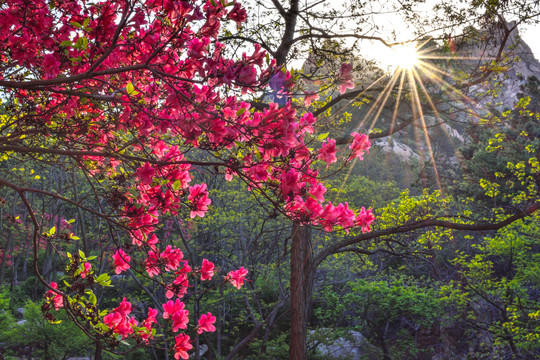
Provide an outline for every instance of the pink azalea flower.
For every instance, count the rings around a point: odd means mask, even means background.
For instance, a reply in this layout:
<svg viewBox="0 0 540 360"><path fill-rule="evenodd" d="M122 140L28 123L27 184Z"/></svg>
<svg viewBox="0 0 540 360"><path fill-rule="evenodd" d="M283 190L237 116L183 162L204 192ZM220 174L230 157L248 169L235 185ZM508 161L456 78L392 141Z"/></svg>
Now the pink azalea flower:
<svg viewBox="0 0 540 360"><path fill-rule="evenodd" d="M201 279L202 281L206 280L210 280L214 275L214 264L206 259L203 259L202 265L201 268Z"/></svg>
<svg viewBox="0 0 540 360"><path fill-rule="evenodd" d="M148 239L147 243L151 249L155 250L155 246L159 241L156 235L154 234L153 233L149 239Z"/></svg>
<svg viewBox="0 0 540 360"><path fill-rule="evenodd" d="M363 233L371 231L371 226L370 228L371 223L375 220L375 217L372 212L372 209L365 210L365 209L366 208L362 207L360 212L356 218L355 220L355 224L356 226L361 227Z"/></svg>
<svg viewBox="0 0 540 360"><path fill-rule="evenodd" d="M189 311L184 309L186 305L177 298L175 303L170 299L167 303L163 304L163 310L164 308L163 317L165 319L171 319L172 323L172 331L175 332L181 329L186 329L189 318Z"/></svg>
<svg viewBox="0 0 540 360"><path fill-rule="evenodd" d="M136 174L144 184L150 184L152 183L155 172L154 167L153 169L152 165L147 162L143 165L145 166L140 167L136 173Z"/></svg>
<svg viewBox="0 0 540 360"><path fill-rule="evenodd" d="M323 227L325 231L331 231L336 222L339 215L339 209L334 206L330 201L324 208L324 209L320 216L321 216L320 223Z"/></svg>
<svg viewBox="0 0 540 360"><path fill-rule="evenodd" d="M309 113L305 113L301 118L300 117L299 124L304 131L313 134L314 132L313 124L316 122L316 118L314 117L312 113L308 112Z"/></svg>
<svg viewBox="0 0 540 360"><path fill-rule="evenodd" d="M305 93L304 102L305 106L307 107L311 105L312 101L315 101L319 99L320 98L318 94L311 92L307 92Z"/></svg>
<svg viewBox="0 0 540 360"><path fill-rule="evenodd" d="M248 273L248 270L242 267L236 271L232 271L227 274L226 279L227 280L234 286L238 289L242 288L241 287L244 283L245 278Z"/></svg>
<svg viewBox="0 0 540 360"><path fill-rule="evenodd" d="M127 317L131 311L132 305L124 297L120 305L111 313L107 315L103 318L103 322L114 332L112 333L118 334L125 338L134 332L134 327L138 325L138 322L132 317L128 319Z"/></svg>
<svg viewBox="0 0 540 360"><path fill-rule="evenodd" d="M104 317L103 320L104 324L105 324L110 328L114 330L117 326L117 325L121 323L123 319L121 315L120 314L116 312L112 312Z"/></svg>
<svg viewBox="0 0 540 360"><path fill-rule="evenodd" d="M229 19L235 21L237 25L238 29L244 21L245 22L247 18L247 13L245 9L241 7L240 3L239 3L235 1L234 4L233 8L231 9L227 15L227 19Z"/></svg>
<svg viewBox="0 0 540 360"><path fill-rule="evenodd" d="M147 319L143 322L142 327L143 325L144 329L139 329L138 334L143 340L147 344L152 337L153 339L152 332L152 325L156 323L157 323L156 317L158 313L158 311L157 310L152 308L148 308L148 315Z"/></svg>
<svg viewBox="0 0 540 360"><path fill-rule="evenodd" d="M320 202L324 202L324 194L325 194L327 190L325 186L320 183L319 183L316 185L311 187L309 191L309 194L313 196L316 200Z"/></svg>
<svg viewBox="0 0 540 360"><path fill-rule="evenodd" d="M291 169L284 173L280 177L280 185L282 192L283 197L289 196L292 191L293 195L301 189L306 183L300 181L300 173L293 169Z"/></svg>
<svg viewBox="0 0 540 360"><path fill-rule="evenodd" d="M207 314L203 314L199 320L198 321L198 328L197 330L198 334L202 334L203 331L209 332L213 332L217 330L213 324L214 324L217 318L210 313Z"/></svg>
<svg viewBox="0 0 540 360"><path fill-rule="evenodd" d="M153 251L149 251L148 254L148 258L146 259L145 266L147 272L150 277L153 277L154 275L158 275L161 271L159 267L158 268L159 262L158 254Z"/></svg>
<svg viewBox="0 0 540 360"><path fill-rule="evenodd" d="M340 71L340 76L338 82L339 85L340 83L340 88L339 90L341 94L345 93L347 89L352 89L354 88L354 84L352 80L352 64L348 63L344 63L346 64L342 64Z"/></svg>
<svg viewBox="0 0 540 360"><path fill-rule="evenodd" d="M91 264L87 262L83 264L83 266L84 270L80 273L81 278L83 278L83 279L88 275L91 268Z"/></svg>
<svg viewBox="0 0 540 360"><path fill-rule="evenodd" d="M257 71L255 67L248 65L241 65L241 66L238 72L238 81L240 84L248 86L253 84L256 81L257 77Z"/></svg>
<svg viewBox="0 0 540 360"><path fill-rule="evenodd" d="M323 161L327 163L327 168L330 166L328 165L337 161L336 152L336 143L335 139L332 139L327 142L323 143L323 145L319 152L318 159Z"/></svg>
<svg viewBox="0 0 540 360"><path fill-rule="evenodd" d="M353 226L354 226L355 215L353 211L348 207L348 203L345 202L344 204L339 204L338 206L339 210L339 214L337 218L337 222L338 222L340 226L348 232L350 230L347 230Z"/></svg>
<svg viewBox="0 0 540 360"><path fill-rule="evenodd" d="M131 257L125 253L122 249L120 249L116 251L116 252L113 256L114 263L115 269L115 273L118 274L129 269L130 267L129 262L131 259Z"/></svg>
<svg viewBox="0 0 540 360"><path fill-rule="evenodd" d="M180 310L173 314L171 318L172 322L172 331L175 332L179 330L180 329L187 329L187 324L189 321L189 311L187 310Z"/></svg>
<svg viewBox="0 0 540 360"><path fill-rule="evenodd" d="M119 313L124 317L125 317L131 313L132 306L130 302L128 302L125 296L119 306L114 311Z"/></svg>
<svg viewBox="0 0 540 360"><path fill-rule="evenodd" d="M148 329L150 329L152 325L152 324L157 323L156 317L158 314L158 313L157 309L149 308L148 311L148 316L146 320L144 321L143 325Z"/></svg>
<svg viewBox="0 0 540 360"><path fill-rule="evenodd" d="M186 294L188 289L189 285L187 274L192 269L185 262L184 268L176 273L177 277L172 284L166 287L166 298L169 299L175 295L181 298ZM189 271L183 271L186 267L189 268Z"/></svg>
<svg viewBox="0 0 540 360"><path fill-rule="evenodd" d="M55 310L57 310L63 307L63 297L59 294L51 290L48 290L46 297L54 302ZM52 282L51 281L50 286L55 289L59 289L56 282Z"/></svg>
<svg viewBox="0 0 540 360"><path fill-rule="evenodd" d="M165 261L165 267L167 271L172 271L176 270L179 266L183 258L183 254L180 249L176 248L174 248L170 245L168 245L165 250L161 253L160 257Z"/></svg>
<svg viewBox="0 0 540 360"><path fill-rule="evenodd" d="M60 70L60 68L59 68L61 64L53 54L47 54L43 56L43 60L42 65L46 76L44 77L49 78L54 78L59 74Z"/></svg>
<svg viewBox="0 0 540 360"><path fill-rule="evenodd" d="M185 360L189 358L187 351L191 350L193 347L190 343L190 338L188 335L180 334L178 335L177 335L175 339L176 341L174 358L178 360L179 359L181 358Z"/></svg>
<svg viewBox="0 0 540 360"><path fill-rule="evenodd" d="M355 132L351 133L353 137L353 141L349 147L352 151L352 155L348 159L349 161L355 157L357 157L361 160L363 160L363 156L364 152L368 153L371 146L371 143L368 136L364 134L359 134Z"/></svg>
<svg viewBox="0 0 540 360"><path fill-rule="evenodd" d="M203 217L208 210L208 205L210 205L211 201L208 196L207 186L203 183L204 184L199 184L189 187L189 194L188 199L191 203L191 207L190 218L194 218L196 216Z"/></svg>

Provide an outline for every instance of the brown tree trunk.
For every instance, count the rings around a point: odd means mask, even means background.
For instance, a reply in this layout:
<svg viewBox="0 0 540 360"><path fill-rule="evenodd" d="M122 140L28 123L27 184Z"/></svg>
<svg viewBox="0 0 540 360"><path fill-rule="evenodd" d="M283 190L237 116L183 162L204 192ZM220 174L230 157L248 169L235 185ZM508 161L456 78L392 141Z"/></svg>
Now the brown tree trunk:
<svg viewBox="0 0 540 360"><path fill-rule="evenodd" d="M94 355L94 359L92 360L101 360L102 358L102 347L100 343L98 342L96 342L96 347Z"/></svg>
<svg viewBox="0 0 540 360"><path fill-rule="evenodd" d="M6 267L8 259L7 257L10 252L11 254L11 249L13 241L10 230L7 232L6 241L6 246L1 250L3 250L2 257L0 261L0 285L2 285L4 281Z"/></svg>
<svg viewBox="0 0 540 360"><path fill-rule="evenodd" d="M306 342L308 318L313 282L313 255L311 243L311 229L298 223L294 223L292 231L290 268L291 272L290 283L291 294L290 303L291 318L289 360L305 360L307 357L307 346Z"/></svg>

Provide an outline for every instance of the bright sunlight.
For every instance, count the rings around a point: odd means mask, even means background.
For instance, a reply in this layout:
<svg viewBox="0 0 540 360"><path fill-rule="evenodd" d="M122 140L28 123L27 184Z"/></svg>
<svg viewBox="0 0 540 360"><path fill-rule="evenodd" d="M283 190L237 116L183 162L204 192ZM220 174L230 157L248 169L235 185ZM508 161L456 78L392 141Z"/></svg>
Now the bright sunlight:
<svg viewBox="0 0 540 360"><path fill-rule="evenodd" d="M419 58L416 45L412 43L409 44L396 46L392 48L392 54L389 60L390 65L395 69L399 68L408 69L415 67L418 63Z"/></svg>

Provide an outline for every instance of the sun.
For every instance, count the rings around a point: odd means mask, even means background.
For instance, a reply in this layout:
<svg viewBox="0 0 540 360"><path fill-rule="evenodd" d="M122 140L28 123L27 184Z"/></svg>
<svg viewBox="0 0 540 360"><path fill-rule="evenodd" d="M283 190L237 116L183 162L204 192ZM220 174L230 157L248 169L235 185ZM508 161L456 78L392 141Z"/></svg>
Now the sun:
<svg viewBox="0 0 540 360"><path fill-rule="evenodd" d="M420 50L421 46L413 42L390 46L374 47L371 56L382 68L390 73L411 70L420 67L423 57L419 54L424 52Z"/></svg>
<svg viewBox="0 0 540 360"><path fill-rule="evenodd" d="M401 68L407 70L414 68L418 64L419 60L419 56L416 45L417 44L409 43L410 44L400 45L392 47L392 57L389 62L391 63L392 67L396 69Z"/></svg>

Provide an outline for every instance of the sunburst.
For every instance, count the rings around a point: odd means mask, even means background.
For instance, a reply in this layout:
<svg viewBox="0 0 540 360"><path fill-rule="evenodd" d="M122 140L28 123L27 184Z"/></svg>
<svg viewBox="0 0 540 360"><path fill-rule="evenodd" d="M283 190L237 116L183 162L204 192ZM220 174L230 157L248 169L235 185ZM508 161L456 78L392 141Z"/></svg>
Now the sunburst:
<svg viewBox="0 0 540 360"><path fill-rule="evenodd" d="M391 52L391 57L387 60L391 66L396 69L405 69L403 70L413 69L419 62L419 54L418 49L416 44L412 43L407 43L409 44L405 44L392 47Z"/></svg>
<svg viewBox="0 0 540 360"><path fill-rule="evenodd" d="M389 48L381 56L380 63L387 68L385 87L372 102L372 106L356 125L356 130L362 128L369 132L373 130L383 111L391 111L390 133L396 128L400 110L400 105L409 102L411 109L411 117L410 121L414 126L415 142L425 144L426 153L419 155L430 163L435 177L436 186L441 190L441 183L434 153L433 144L428 132L428 128L433 125L426 120L427 115L437 119L437 123L444 123L443 117L439 112L437 105L433 99L430 87L437 86L444 90L445 96L454 101L462 101L470 104L474 101L445 79L453 77L450 73L437 66L433 61L442 60L473 60L473 57L464 57L451 54L447 56L433 55L438 52L433 49L426 49L429 40L421 43L410 42ZM389 99L393 99L392 109L387 108ZM443 130L450 139L451 135L443 125ZM423 152L420 146L419 150Z"/></svg>
<svg viewBox="0 0 540 360"><path fill-rule="evenodd" d="M371 106L355 125L354 131L373 132L383 112L387 113L390 121L388 130L391 134L406 127L412 125L414 139L417 144L420 158L426 161L432 169L436 186L439 190L443 190L435 155L433 143L428 132L428 128L445 123L444 115L439 112L438 101L433 98L435 93L451 102L460 102L468 104L468 110L471 114L474 107L481 105L478 101L467 96L465 91L459 87L459 80L453 81L447 79L455 79L451 70L444 69L448 66L440 66L437 62L460 62L464 60L465 66L473 60L484 61L495 60L489 57L461 56L453 52L446 55L441 55L436 45L432 48L427 46L431 38L421 43L410 42L402 45L397 45L379 53L380 58L375 60L388 70L363 90L356 98L350 100L349 104L365 96L375 84L384 84L381 91L370 102ZM402 104L410 104L410 118L401 116ZM342 184L344 187L357 163L355 160L348 171ZM453 136L446 127L442 125L442 130L447 138L451 140ZM435 118L436 124L426 120L427 117Z"/></svg>

